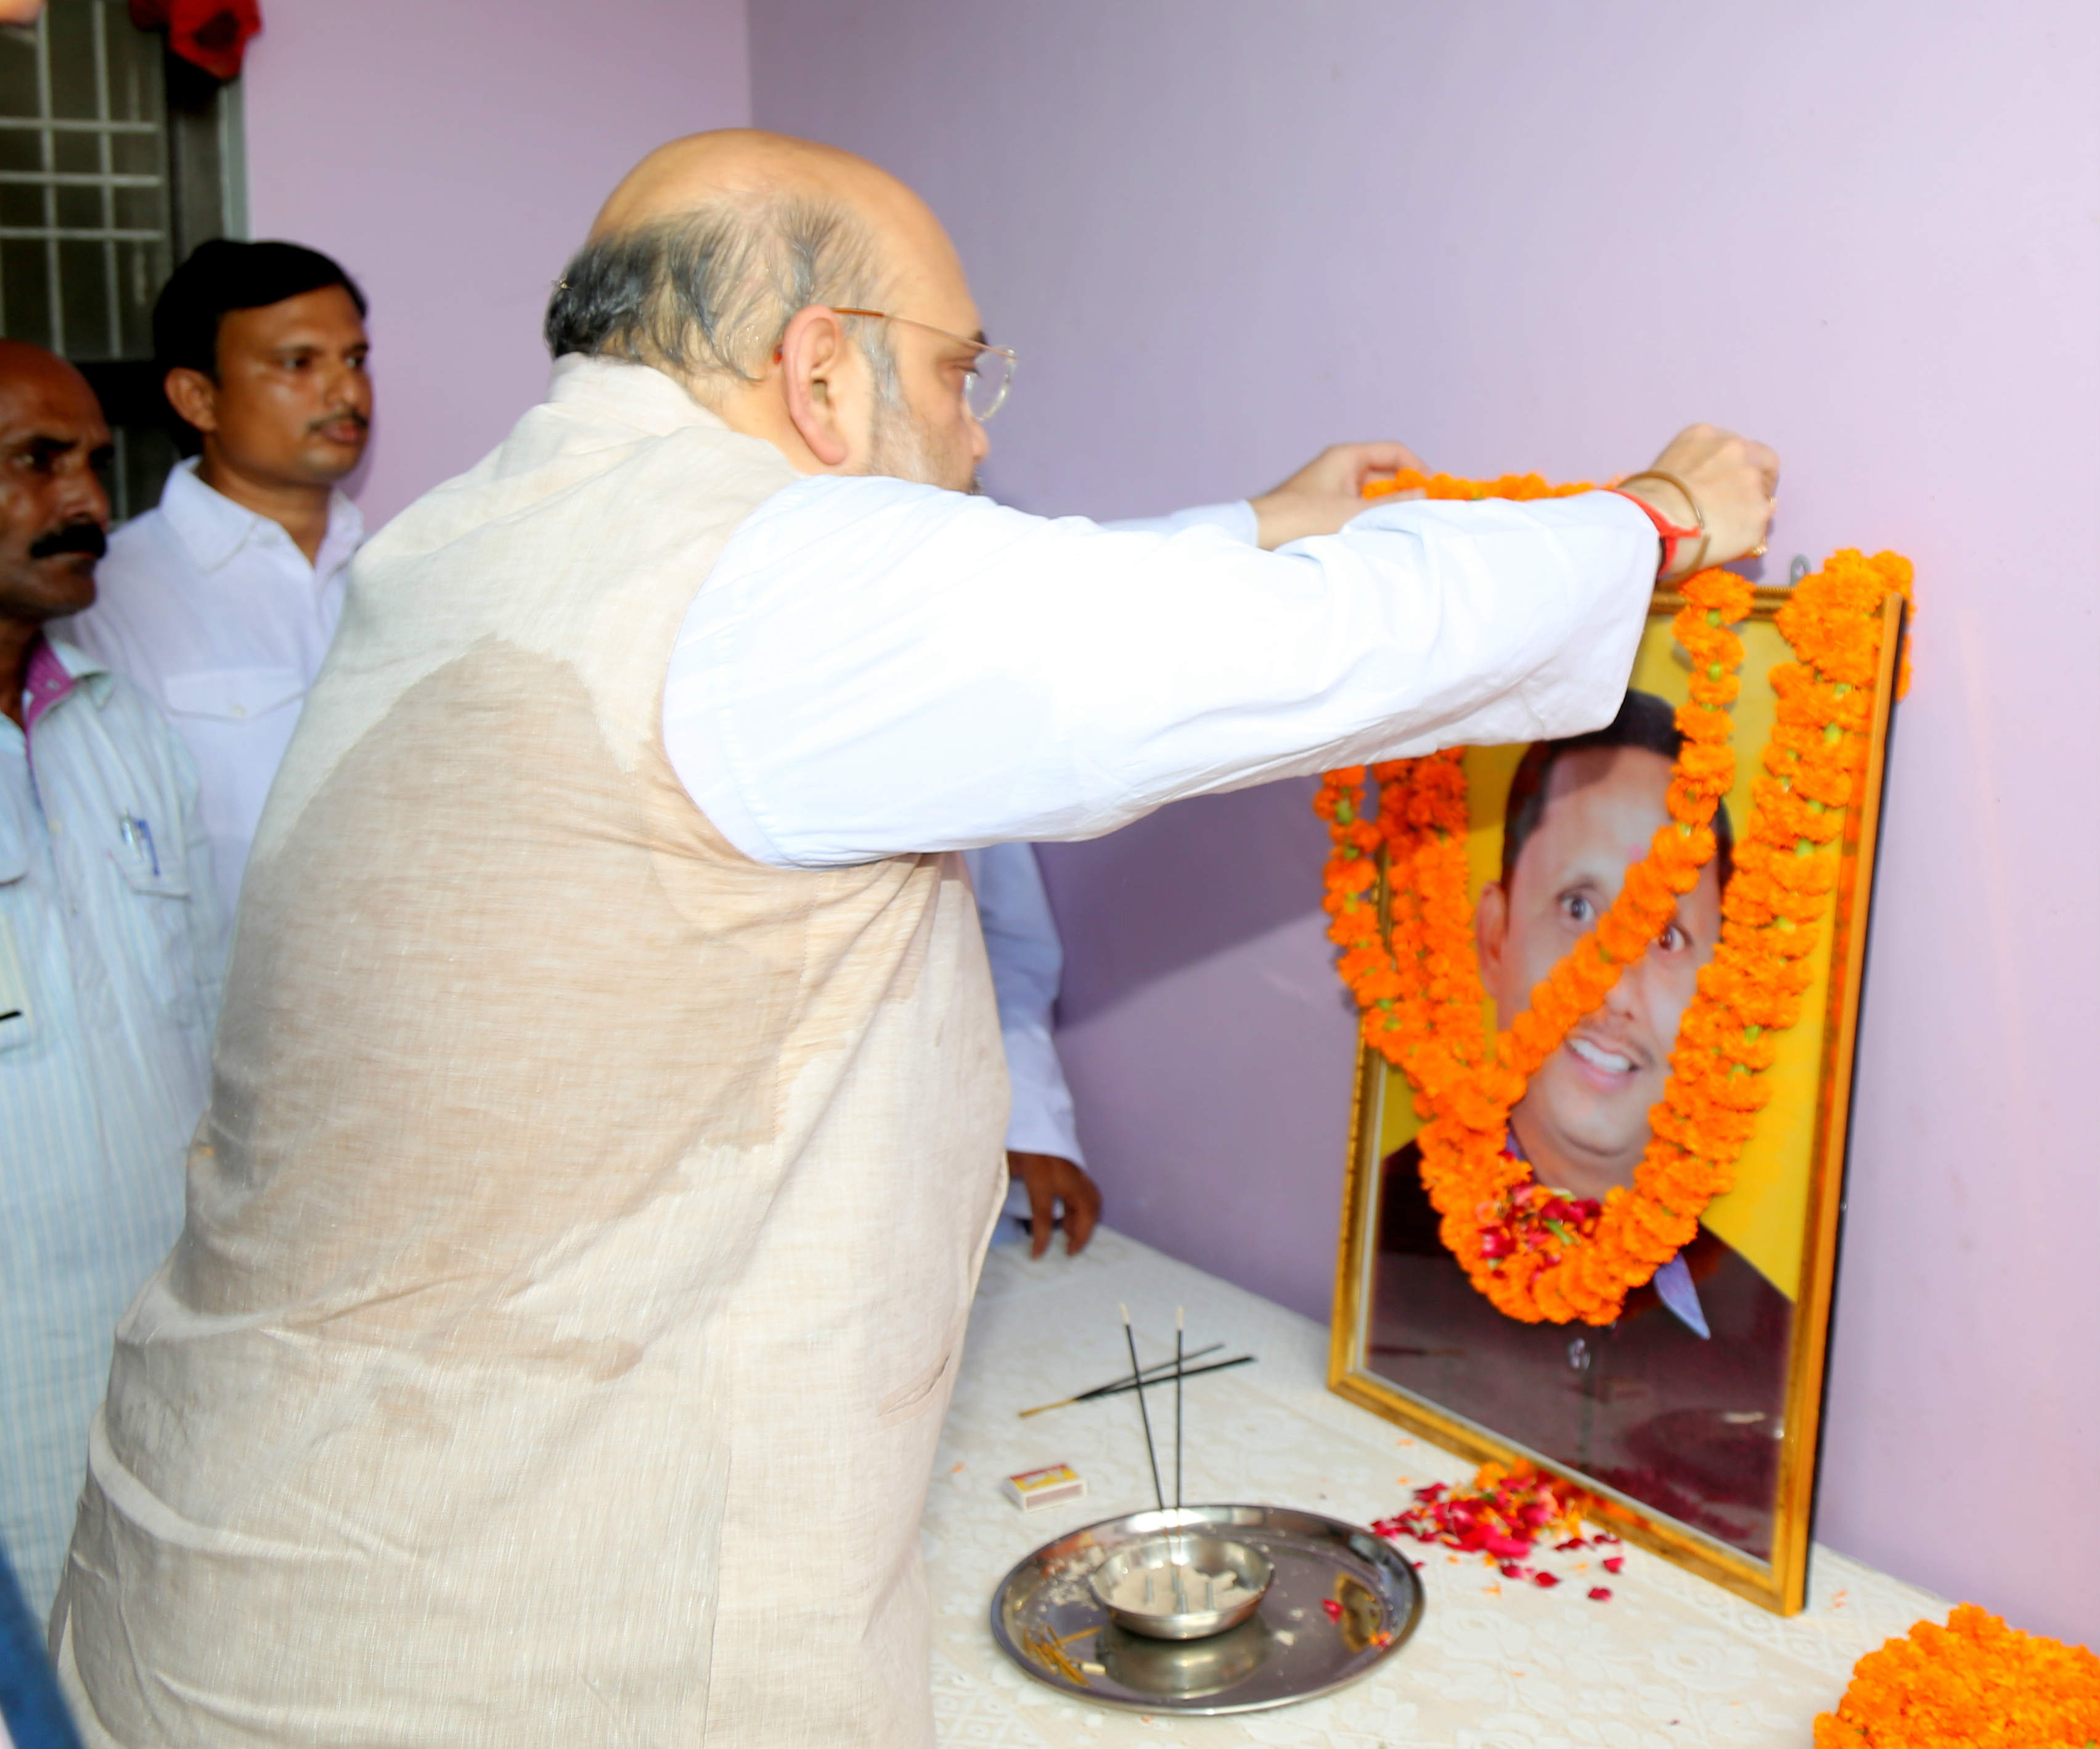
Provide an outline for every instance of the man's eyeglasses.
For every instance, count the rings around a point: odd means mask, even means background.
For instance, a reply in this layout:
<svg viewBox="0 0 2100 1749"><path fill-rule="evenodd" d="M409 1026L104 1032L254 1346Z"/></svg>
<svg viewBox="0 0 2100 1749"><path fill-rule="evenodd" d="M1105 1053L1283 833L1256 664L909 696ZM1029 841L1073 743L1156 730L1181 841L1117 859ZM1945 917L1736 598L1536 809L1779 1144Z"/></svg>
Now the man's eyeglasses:
<svg viewBox="0 0 2100 1749"><path fill-rule="evenodd" d="M964 382L964 401L970 413L981 422L989 420L1005 402L1017 362L1017 354L1011 349L990 345L969 336L958 334L911 318L870 310L837 307L834 314L886 321L901 322L925 329L977 351Z"/></svg>

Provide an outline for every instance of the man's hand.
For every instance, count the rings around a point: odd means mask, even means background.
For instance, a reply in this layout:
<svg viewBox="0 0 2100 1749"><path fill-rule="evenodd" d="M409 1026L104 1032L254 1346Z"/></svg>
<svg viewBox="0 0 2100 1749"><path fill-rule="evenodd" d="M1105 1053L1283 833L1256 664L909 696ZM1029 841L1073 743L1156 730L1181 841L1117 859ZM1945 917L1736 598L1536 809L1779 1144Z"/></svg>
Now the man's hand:
<svg viewBox="0 0 2100 1749"><path fill-rule="evenodd" d="M1388 477L1402 469L1427 472L1410 448L1395 441L1333 445L1277 488L1251 501L1258 519L1258 545L1268 551L1294 540L1335 532L1365 509L1363 488L1374 478Z"/></svg>
<svg viewBox="0 0 2100 1749"><path fill-rule="evenodd" d="M1776 502L1780 458L1767 446L1704 423L1685 428L1659 455L1652 466L1676 476L1696 496L1708 537L1702 564L1710 566L1762 553ZM1683 494L1660 479L1645 476L1633 479L1625 489L1678 526L1692 527L1696 519ZM1675 541L1665 579L1688 575L1700 554L1700 542L1692 539Z"/></svg>
<svg viewBox="0 0 2100 1749"><path fill-rule="evenodd" d="M1030 1199L1031 1226L1031 1257L1042 1258L1049 1246L1053 1229L1057 1224L1053 1205L1061 1200L1068 1255L1075 1255L1084 1248L1098 1220L1101 1201L1100 1190L1083 1169L1074 1162L1058 1156L1009 1151L1008 1159L1011 1175L1025 1185Z"/></svg>

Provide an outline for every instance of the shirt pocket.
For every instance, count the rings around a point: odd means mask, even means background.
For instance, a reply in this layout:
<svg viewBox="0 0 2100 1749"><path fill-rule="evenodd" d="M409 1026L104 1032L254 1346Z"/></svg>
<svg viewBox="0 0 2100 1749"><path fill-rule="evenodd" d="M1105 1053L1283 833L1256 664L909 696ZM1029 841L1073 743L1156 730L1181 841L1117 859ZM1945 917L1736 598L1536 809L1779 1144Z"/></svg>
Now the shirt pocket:
<svg viewBox="0 0 2100 1749"><path fill-rule="evenodd" d="M172 1020L184 1026L201 1019L205 1008L196 946L192 891L182 860L171 860L150 822L139 820L132 839L110 850L109 859L126 891L125 929L130 957L158 1007ZM182 856L180 837L174 842L175 857Z"/></svg>
<svg viewBox="0 0 2100 1749"><path fill-rule="evenodd" d="M237 723L261 718L303 698L307 688L298 671L287 667L258 667L188 673L168 676L163 684L170 713Z"/></svg>

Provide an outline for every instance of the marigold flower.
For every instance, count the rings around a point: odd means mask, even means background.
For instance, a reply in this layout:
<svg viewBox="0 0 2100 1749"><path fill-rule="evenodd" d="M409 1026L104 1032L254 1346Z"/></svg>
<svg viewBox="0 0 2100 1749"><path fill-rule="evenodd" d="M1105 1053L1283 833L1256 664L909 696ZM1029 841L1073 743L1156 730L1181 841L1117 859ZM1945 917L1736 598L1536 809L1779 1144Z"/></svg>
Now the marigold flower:
<svg viewBox="0 0 2100 1749"><path fill-rule="evenodd" d="M1820 1715L1813 1724L1815 1749L2085 1749L2100 1736L2100 1660L2091 1650L2014 1630L1974 1605L1957 1605L1944 1628L1927 1619L1862 1658L1835 1712Z"/></svg>

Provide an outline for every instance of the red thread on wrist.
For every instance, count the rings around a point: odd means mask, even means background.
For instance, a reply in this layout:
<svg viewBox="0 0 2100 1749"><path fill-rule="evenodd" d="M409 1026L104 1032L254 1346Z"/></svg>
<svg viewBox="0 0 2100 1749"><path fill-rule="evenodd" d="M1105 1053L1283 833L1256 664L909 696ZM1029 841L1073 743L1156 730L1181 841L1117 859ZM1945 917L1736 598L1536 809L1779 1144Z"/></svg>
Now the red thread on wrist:
<svg viewBox="0 0 2100 1749"><path fill-rule="evenodd" d="M1608 487L1604 489L1634 503L1653 524L1662 543L1663 556L1657 568L1658 576L1670 569L1674 563L1675 545L1678 541L1698 537L1701 532L1697 527L1684 527L1673 523L1651 505L1636 495L1616 487Z"/></svg>

